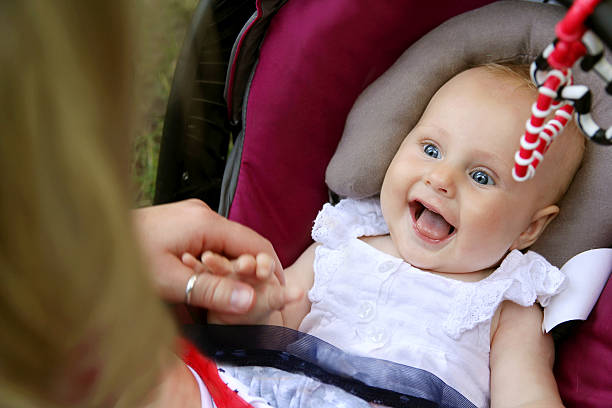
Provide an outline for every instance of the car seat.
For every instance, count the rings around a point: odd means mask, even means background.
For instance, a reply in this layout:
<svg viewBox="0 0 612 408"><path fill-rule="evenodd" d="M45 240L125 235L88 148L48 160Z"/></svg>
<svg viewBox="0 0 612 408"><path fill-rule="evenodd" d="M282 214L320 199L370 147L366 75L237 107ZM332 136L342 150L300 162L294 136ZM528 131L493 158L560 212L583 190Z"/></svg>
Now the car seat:
<svg viewBox="0 0 612 408"><path fill-rule="evenodd" d="M338 153L347 144L342 132L352 126L353 102L419 38L455 15L490 3L490 1L386 1L384 4L366 7L351 1L201 1L178 62L164 127L155 200L158 203L198 196L214 208L218 203L220 213L251 227L271 240L285 266L290 264L310 242L310 229L316 214L331 193L325 183L325 172L328 171L328 183L336 183L332 189L341 190L346 180L329 181ZM559 344L555 372L565 404L578 406L612 406L612 353L607 345L612 344L612 331L606 320L612 308L612 284L608 283L588 320ZM593 247L609 247L612 242L612 198L603 184L610 172L612 148L595 148L588 145L588 159L576 178L592 182L587 201L579 188L568 193L569 214L586 214L590 220L586 227L592 233L574 237L565 226L573 221L562 216L542 238L541 248L553 247L552 256L558 266L578 252ZM598 23L605 39L610 19ZM368 130L373 139L378 133L375 119ZM598 6L610 9L610 0ZM226 162L228 146L234 145ZM460 44L470 43L466 39L457 39ZM609 127L610 109L606 112Z"/></svg>

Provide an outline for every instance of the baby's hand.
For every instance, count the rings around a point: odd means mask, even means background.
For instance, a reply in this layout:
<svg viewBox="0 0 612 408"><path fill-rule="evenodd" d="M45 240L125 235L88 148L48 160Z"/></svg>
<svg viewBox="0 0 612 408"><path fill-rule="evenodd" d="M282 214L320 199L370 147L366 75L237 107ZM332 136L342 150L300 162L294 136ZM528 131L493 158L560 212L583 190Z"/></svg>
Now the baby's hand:
<svg viewBox="0 0 612 408"><path fill-rule="evenodd" d="M274 272L274 261L268 254L260 253L255 257L248 254L242 255L236 259L231 260L221 255L208 251L202 254L200 261L190 254L186 253L182 256L183 263L193 269L197 273L209 273L230 277L250 285L254 290L254 296L250 300L251 306L248 312L240 314L230 311L222 312L208 311L208 323L227 324L267 324L273 312L282 310L285 305L298 300L304 295L301 289L282 285Z"/></svg>

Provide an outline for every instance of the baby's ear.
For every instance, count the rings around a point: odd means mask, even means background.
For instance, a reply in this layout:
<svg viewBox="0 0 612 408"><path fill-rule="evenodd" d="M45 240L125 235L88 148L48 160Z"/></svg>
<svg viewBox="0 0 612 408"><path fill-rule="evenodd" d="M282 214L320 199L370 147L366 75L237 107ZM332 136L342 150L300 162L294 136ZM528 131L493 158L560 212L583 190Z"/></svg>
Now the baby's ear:
<svg viewBox="0 0 612 408"><path fill-rule="evenodd" d="M529 225L519 236L513 243L510 249L517 249L521 250L530 246L536 241L545 229L548 224L556 217L559 212L559 207L555 205L550 205L541 209L535 213Z"/></svg>

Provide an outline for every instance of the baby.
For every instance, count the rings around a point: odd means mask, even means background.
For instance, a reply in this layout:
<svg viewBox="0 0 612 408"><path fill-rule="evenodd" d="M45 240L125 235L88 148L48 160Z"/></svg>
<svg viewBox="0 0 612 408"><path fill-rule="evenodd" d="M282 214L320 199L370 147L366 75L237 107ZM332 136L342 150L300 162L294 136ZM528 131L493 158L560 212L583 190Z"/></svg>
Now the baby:
<svg viewBox="0 0 612 408"><path fill-rule="evenodd" d="M317 217L312 234L315 241L286 272L286 286L281 285L271 271L271 260L265 256L251 257L246 255L232 261L215 254L204 253L201 264L192 257L185 257L187 265L214 273L232 274L254 285L257 293L250 313L244 315L209 313L209 322L228 324L249 323L281 325L306 332L351 353L395 362L430 373L458 392L468 406L562 406L552 372L554 353L551 339L541 331L542 313L536 301L545 306L549 298L562 290L564 278L559 271L535 252L521 252L534 243L560 210L556 204L565 192L581 162L585 140L572 125L552 144L533 179L520 183L512 179L513 157L537 93L530 81L526 67L489 65L466 70L452 78L434 95L416 126L405 138L386 173L379 198L342 200L335 206L326 204Z"/></svg>

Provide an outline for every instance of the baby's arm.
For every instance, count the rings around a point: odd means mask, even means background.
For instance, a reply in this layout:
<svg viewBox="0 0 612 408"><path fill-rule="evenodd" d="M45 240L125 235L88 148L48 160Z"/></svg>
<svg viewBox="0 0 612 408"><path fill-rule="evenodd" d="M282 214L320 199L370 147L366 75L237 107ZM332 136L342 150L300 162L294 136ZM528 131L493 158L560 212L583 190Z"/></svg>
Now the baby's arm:
<svg viewBox="0 0 612 408"><path fill-rule="evenodd" d="M314 260L316 247L321 244L313 243L310 247L306 249L294 263L289 268L285 269L287 285L301 289L304 294L301 298L285 307L279 312L272 316L271 324L281 325L287 327L297 330L303 319L310 310L311 304L307 295L308 291L312 288L314 280Z"/></svg>
<svg viewBox="0 0 612 408"><path fill-rule="evenodd" d="M491 347L490 361L491 371L491 407L563 407L552 370L554 359L554 345L551 337L542 332L542 310L536 305L528 308L506 301L502 305L498 326L493 336Z"/></svg>

